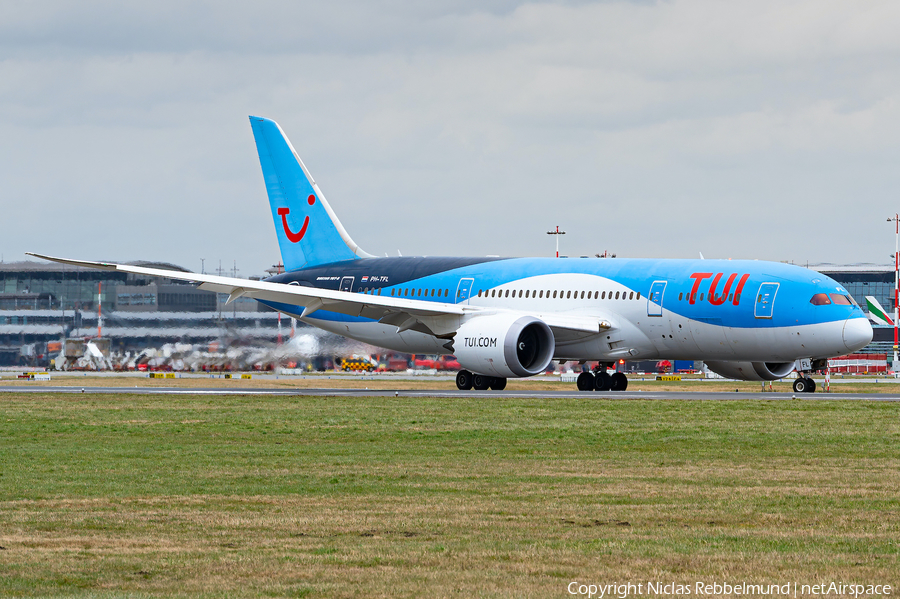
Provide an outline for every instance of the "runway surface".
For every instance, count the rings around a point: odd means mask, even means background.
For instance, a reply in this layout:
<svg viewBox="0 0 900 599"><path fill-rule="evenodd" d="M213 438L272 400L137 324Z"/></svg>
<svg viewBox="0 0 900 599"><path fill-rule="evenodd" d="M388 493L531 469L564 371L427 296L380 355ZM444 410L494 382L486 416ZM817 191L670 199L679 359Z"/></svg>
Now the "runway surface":
<svg viewBox="0 0 900 599"><path fill-rule="evenodd" d="M400 397L485 398L558 398L601 399L688 400L700 401L721 400L843 400L893 402L900 402L900 393L794 393L760 392L663 392L637 391L611 392L547 391L475 391L441 390L339 389L332 388L312 389L245 389L154 387L100 387L46 386L36 387L14 386L0 386L0 392L21 393L96 394L179 395L255 395L263 396Z"/></svg>

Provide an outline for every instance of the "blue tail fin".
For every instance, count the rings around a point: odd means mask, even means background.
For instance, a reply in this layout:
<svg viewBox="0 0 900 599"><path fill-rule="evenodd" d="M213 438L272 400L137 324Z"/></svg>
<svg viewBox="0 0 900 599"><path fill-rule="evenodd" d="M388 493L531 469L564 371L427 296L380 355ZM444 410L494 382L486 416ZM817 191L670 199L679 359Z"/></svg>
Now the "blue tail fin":
<svg viewBox="0 0 900 599"><path fill-rule="evenodd" d="M268 119L252 116L250 120L255 139L285 269L290 270L344 260L369 257L349 236L325 199L312 177L277 123Z"/></svg>

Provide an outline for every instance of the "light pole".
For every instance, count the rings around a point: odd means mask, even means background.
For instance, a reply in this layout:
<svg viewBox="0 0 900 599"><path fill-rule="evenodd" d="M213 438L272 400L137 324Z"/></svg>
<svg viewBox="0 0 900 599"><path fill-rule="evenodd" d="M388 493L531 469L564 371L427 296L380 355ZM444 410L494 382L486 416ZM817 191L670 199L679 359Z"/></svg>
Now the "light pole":
<svg viewBox="0 0 900 599"><path fill-rule="evenodd" d="M900 253L897 252L900 250L900 214L895 213L894 218L888 218L887 221L894 221L895 225L895 251L894 255L895 261L895 277L894 330L893 357L892 368L896 376L899 364L898 363L898 310L898 300L900 300Z"/></svg>
<svg viewBox="0 0 900 599"><path fill-rule="evenodd" d="M102 281L98 283L98 316L97 337L98 339L102 337Z"/></svg>
<svg viewBox="0 0 900 599"><path fill-rule="evenodd" d="M552 235L558 236L556 238L556 258L559 258L559 235L564 235L566 231L560 231L558 224L554 231L548 231L547 234Z"/></svg>

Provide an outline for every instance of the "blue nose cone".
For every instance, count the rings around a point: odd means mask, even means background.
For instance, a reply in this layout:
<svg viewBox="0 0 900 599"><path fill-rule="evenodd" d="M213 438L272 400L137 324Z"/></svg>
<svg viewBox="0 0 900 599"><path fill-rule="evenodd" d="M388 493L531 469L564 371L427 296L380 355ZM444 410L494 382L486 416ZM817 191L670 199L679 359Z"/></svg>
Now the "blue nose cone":
<svg viewBox="0 0 900 599"><path fill-rule="evenodd" d="M847 349L852 353L867 346L872 341L873 335L873 330L867 318L853 318L845 321L843 332L843 342Z"/></svg>

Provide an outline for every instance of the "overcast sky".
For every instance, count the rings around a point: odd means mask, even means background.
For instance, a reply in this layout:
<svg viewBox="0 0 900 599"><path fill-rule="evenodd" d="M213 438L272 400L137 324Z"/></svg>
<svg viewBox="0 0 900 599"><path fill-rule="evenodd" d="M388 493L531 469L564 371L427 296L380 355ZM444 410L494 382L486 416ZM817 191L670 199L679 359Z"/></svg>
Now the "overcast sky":
<svg viewBox="0 0 900 599"><path fill-rule="evenodd" d="M278 120L355 242L377 255L553 255L554 240L546 231L561 226L561 254L590 255L606 250L628 257L753 258L799 262L889 262L894 245L894 227L886 221L900 206L900 1L691 0L664 2L295 2L291 1L17 2L0 2L0 252L6 262L24 259L26 250L84 259L169 261L193 269L237 265L240 277L257 274L280 259L248 116L259 115Z"/></svg>

